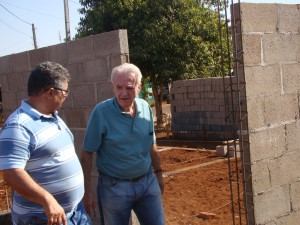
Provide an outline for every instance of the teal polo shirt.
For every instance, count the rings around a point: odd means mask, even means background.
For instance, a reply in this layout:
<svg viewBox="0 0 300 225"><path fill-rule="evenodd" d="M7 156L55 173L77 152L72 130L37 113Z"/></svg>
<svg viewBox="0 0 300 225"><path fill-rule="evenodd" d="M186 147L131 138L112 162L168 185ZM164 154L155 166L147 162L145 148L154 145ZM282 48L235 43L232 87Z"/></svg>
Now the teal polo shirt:
<svg viewBox="0 0 300 225"><path fill-rule="evenodd" d="M153 116L152 111L148 104L145 100L137 98L135 99L135 103L137 111L134 118L122 111L114 97L96 105L91 113L88 123L84 139L83 146L84 150L88 152L96 152L96 164L98 169L103 173L112 177L127 179L137 177L147 173L151 165L151 161L150 152L156 140L154 129Z"/></svg>

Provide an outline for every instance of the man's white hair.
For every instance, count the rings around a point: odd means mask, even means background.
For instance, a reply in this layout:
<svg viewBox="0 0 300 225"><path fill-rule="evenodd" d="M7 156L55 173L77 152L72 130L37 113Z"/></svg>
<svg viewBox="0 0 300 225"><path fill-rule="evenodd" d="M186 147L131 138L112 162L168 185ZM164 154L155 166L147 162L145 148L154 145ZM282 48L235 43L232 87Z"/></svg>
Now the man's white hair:
<svg viewBox="0 0 300 225"><path fill-rule="evenodd" d="M140 85L141 83L142 78L142 74L140 70L136 65L129 63L123 63L125 64L121 64L121 65L114 68L113 69L111 73L111 82L114 83L114 79L115 75L120 74L127 74L131 73L134 74L136 82L135 86L136 85Z"/></svg>

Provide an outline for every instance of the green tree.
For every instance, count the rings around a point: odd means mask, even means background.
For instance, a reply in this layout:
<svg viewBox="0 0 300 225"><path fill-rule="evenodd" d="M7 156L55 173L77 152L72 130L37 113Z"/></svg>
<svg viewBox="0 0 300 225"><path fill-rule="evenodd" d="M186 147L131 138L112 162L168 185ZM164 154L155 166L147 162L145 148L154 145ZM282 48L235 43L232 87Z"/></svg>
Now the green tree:
<svg viewBox="0 0 300 225"><path fill-rule="evenodd" d="M157 122L158 126L162 124L162 103L164 88L170 81L203 77L222 76L221 57L221 53L220 48L224 45L225 41L224 37L219 35L221 30L226 31L225 21L219 17L214 6L214 1L181 0L79 0L83 8L79 11L83 16L79 24L78 32L76 38L119 29L127 29L130 53L130 60L140 68L144 77L150 77L155 103ZM221 20L221 26L218 25Z"/></svg>

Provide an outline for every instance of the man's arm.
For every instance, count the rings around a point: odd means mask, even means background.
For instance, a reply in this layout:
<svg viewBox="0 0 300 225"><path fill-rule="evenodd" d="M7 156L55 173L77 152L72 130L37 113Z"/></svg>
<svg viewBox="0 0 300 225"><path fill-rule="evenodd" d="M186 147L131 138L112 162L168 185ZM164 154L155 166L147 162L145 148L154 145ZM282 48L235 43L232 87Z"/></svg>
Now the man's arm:
<svg viewBox="0 0 300 225"><path fill-rule="evenodd" d="M152 161L152 166L154 170L154 174L155 173L159 183L162 194L164 191L164 183L162 174L162 170L160 160L159 153L158 153L156 144L153 144L150 154Z"/></svg>
<svg viewBox="0 0 300 225"><path fill-rule="evenodd" d="M91 179L92 161L93 157L93 153L82 150L81 153L81 161L84 177L84 182L85 192L83 200L83 202L85 209L90 216L94 215L91 213L96 211L96 205L92 191Z"/></svg>
<svg viewBox="0 0 300 225"><path fill-rule="evenodd" d="M48 218L48 225L59 223L58 224L64 223L62 224L67 225L67 221L66 216L64 210L50 193L38 185L29 175L25 170L21 169L9 169L7 170L3 170L3 177L5 181L8 185L22 196L28 200L42 206L46 215Z"/></svg>

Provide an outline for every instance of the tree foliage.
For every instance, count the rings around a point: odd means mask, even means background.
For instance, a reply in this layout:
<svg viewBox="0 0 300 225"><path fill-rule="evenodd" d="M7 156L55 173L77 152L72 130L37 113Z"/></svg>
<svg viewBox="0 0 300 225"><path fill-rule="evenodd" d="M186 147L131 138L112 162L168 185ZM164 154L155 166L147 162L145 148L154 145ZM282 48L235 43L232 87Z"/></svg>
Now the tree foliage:
<svg viewBox="0 0 300 225"><path fill-rule="evenodd" d="M162 117L161 104L163 95L164 87L168 82L180 79L186 79L203 77L222 76L222 65L221 60L227 59L227 57L222 58L221 46L226 46L226 36L220 35L220 29L226 34L226 24L224 20L218 16L218 12L215 9L216 0L207 1L187 0L80 0L82 7L79 12L83 15L80 21L78 31L76 38L119 29L127 29L130 54L130 60L140 68L144 76L149 77L152 85L155 101L157 120L159 125L162 121Z"/></svg>

